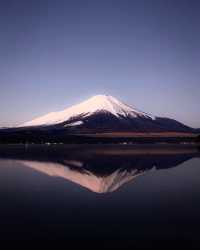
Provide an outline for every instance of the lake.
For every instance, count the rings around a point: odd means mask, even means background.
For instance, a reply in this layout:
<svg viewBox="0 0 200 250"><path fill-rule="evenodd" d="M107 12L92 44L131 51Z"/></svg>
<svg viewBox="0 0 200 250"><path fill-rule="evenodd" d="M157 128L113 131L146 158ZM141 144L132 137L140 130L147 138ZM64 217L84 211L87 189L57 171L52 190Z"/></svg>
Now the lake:
<svg viewBox="0 0 200 250"><path fill-rule="evenodd" d="M16 240L14 239L31 240L44 239L59 240L63 239L69 242L98 242L98 246L113 248L123 248L132 246L151 246L159 242L187 244L191 247L197 246L199 241L200 219L200 151L195 145L162 145L79 145L20 145L0 146L0 198L1 202L0 211L0 239Z"/></svg>

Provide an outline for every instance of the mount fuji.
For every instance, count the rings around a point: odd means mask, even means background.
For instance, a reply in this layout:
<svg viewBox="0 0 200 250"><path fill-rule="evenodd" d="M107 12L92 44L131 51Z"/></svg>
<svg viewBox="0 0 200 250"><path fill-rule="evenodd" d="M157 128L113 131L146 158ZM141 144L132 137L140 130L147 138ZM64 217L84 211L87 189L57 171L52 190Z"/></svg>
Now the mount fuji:
<svg viewBox="0 0 200 250"><path fill-rule="evenodd" d="M16 127L4 129L0 129L0 143L65 143L70 144L93 143L144 143L171 142L175 143L184 142L195 142L199 131L189 127L173 119L155 116L141 111L124 103L113 97L108 95L96 95L81 103L68 108L62 111L49 113L45 115L24 123Z"/></svg>
<svg viewBox="0 0 200 250"><path fill-rule="evenodd" d="M35 128L39 127L46 128L60 128L64 129L78 133L85 133L98 132L102 133L109 132L192 132L193 129L175 120L168 118L158 117L138 110L120 101L114 97L107 95L96 95L85 101L77 105L68 108L62 111L50 113L20 125L19 128Z"/></svg>

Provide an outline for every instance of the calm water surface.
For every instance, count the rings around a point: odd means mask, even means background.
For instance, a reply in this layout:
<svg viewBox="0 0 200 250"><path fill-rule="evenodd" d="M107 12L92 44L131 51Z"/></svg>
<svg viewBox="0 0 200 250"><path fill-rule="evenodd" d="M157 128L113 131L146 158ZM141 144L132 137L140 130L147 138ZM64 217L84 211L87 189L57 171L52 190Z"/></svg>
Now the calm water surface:
<svg viewBox="0 0 200 250"><path fill-rule="evenodd" d="M197 147L190 146L84 146L0 146L0 198L1 202L0 211L0 239L64 239L71 241L77 240L90 242L95 241L104 246L120 247L152 244L156 242L178 242L192 246L198 246L200 226L200 153Z"/></svg>

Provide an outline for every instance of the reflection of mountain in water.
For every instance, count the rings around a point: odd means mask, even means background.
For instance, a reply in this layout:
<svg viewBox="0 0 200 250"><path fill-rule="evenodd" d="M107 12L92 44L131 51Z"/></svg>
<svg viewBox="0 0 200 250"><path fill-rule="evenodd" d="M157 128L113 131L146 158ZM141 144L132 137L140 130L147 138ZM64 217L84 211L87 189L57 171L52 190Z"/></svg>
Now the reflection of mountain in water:
<svg viewBox="0 0 200 250"><path fill-rule="evenodd" d="M101 193L111 192L117 189L122 185L127 182L131 180L142 173L144 171L139 171L135 169L128 170L124 169L123 170L119 169L111 173L107 176L96 175L95 172L91 172L84 169L79 170L76 168L72 168L67 165L63 165L60 163L49 163L29 161L19 161L26 166L38 171L46 174L50 176L60 177L73 182L82 186L89 189L94 192Z"/></svg>
<svg viewBox="0 0 200 250"><path fill-rule="evenodd" d="M0 157L3 158L15 159L22 164L35 170L53 177L60 177L80 185L94 192L101 193L111 192L116 190L122 185L131 181L138 176L152 170L164 169L177 166L186 161L195 157L199 157L199 153L196 148L192 147L191 148L179 147L167 148L163 147L159 148L124 148L108 148L104 149L100 148L91 148L87 150L73 149L52 149L41 147L31 149L10 150L0 151Z"/></svg>

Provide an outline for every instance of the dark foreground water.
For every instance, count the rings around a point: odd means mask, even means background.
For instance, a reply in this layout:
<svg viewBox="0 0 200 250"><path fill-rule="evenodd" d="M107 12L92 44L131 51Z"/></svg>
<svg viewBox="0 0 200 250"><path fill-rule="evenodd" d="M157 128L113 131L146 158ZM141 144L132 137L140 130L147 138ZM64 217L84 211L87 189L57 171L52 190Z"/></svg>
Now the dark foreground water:
<svg viewBox="0 0 200 250"><path fill-rule="evenodd" d="M156 243L188 244L189 248L199 246L200 224L200 154L198 148L191 146L99 146L47 146L0 146L0 239L62 239L72 242L87 243L109 248L121 248L139 246L149 247Z"/></svg>

